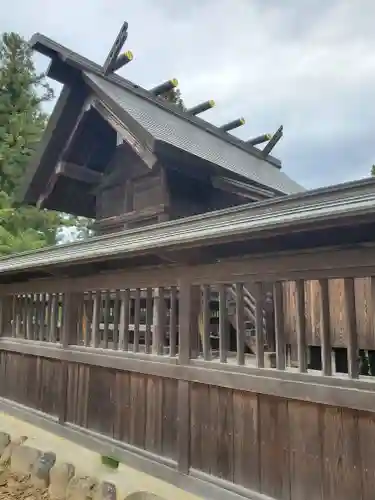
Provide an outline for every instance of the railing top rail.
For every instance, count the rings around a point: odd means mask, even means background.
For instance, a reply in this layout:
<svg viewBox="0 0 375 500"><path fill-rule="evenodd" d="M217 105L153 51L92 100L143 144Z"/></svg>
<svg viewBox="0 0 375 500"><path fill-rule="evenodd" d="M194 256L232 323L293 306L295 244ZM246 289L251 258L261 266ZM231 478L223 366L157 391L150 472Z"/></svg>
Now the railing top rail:
<svg viewBox="0 0 375 500"><path fill-rule="evenodd" d="M110 257L129 257L136 254L155 253L155 250L180 247L201 246L220 241L227 241L234 237L246 239L250 236L260 236L271 231L281 229L291 231L295 228L301 229L301 222L314 223L318 229L319 224L327 225L329 221L345 220L349 217L355 217L359 222L364 215L367 221L373 214L375 220L375 179L365 180L266 201L159 224L139 229L129 230L111 235L93 238L87 241L61 245L23 253L0 259L0 274L22 272L30 269L43 268L70 263L78 264L94 260L98 261Z"/></svg>

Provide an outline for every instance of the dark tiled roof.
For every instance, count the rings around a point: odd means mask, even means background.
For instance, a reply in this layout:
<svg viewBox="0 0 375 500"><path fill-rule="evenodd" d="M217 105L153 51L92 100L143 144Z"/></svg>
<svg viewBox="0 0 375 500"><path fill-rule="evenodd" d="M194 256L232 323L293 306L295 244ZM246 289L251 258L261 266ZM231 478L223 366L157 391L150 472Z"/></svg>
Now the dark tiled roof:
<svg viewBox="0 0 375 500"><path fill-rule="evenodd" d="M303 191L302 187L292 180L284 173L274 166L214 134L197 126L189 121L185 120L152 102L128 90L117 85L106 78L87 72L86 79L93 84L93 89L98 88L127 113L158 141L162 141L217 165L233 173L280 192L289 194Z"/></svg>

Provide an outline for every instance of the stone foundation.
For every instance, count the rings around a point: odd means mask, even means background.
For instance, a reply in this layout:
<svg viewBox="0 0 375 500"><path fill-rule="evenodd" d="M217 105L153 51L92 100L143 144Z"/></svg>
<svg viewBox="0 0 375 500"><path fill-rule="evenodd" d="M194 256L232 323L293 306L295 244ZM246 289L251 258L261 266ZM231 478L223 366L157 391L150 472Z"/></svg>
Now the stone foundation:
<svg viewBox="0 0 375 500"><path fill-rule="evenodd" d="M56 463L56 455L53 451L43 452L33 447L27 445L27 437L23 436L12 440L11 436L4 432L0 432L0 499L49 500L117 500L116 485L108 482L99 482L93 477L76 475L74 465L67 463Z"/></svg>

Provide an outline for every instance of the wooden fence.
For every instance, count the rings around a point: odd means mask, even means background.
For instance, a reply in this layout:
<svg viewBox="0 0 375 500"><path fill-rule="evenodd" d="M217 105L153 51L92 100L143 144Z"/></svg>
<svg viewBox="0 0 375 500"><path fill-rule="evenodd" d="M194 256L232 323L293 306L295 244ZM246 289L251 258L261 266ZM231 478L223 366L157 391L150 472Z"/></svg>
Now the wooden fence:
<svg viewBox="0 0 375 500"><path fill-rule="evenodd" d="M121 458L135 461L141 456L143 469L204 497L235 498L295 500L372 499L375 485L375 379L370 367L366 373L361 356L370 346L360 344L358 333L358 280L375 275L375 249L336 251L323 250L294 254L262 256L188 267L170 266L109 273L78 278L33 280L1 286L0 393L4 407L24 412L25 417L32 415L85 439ZM336 344L329 290L341 279L343 312L340 346L345 348L347 371L338 368L332 349ZM320 370L311 365L309 319L311 314L306 308L307 282L312 280L320 292L314 310L319 322ZM252 282L256 307L255 352L249 352L245 336L243 286ZM264 336L264 292L272 284L276 351L269 352ZM216 345L210 335L208 297L212 286L219 292L219 337ZM294 321L296 356L291 356L291 342L286 329L288 309L284 291L286 286L295 291ZM226 293L234 284L236 293L235 338L230 337Z"/></svg>

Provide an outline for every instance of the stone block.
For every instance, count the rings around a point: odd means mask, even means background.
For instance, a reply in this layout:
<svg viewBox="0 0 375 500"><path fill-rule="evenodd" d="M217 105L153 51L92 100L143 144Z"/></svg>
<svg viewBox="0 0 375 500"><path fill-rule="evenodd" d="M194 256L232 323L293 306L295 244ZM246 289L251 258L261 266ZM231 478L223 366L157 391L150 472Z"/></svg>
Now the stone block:
<svg viewBox="0 0 375 500"><path fill-rule="evenodd" d="M104 481L103 481L95 487L93 496L93 500L116 500L117 494L116 490L116 486L112 483Z"/></svg>
<svg viewBox="0 0 375 500"><path fill-rule="evenodd" d="M8 444L1 455L0 460L0 466L7 465L9 465L14 450L27 440L27 436L22 436L13 440Z"/></svg>
<svg viewBox="0 0 375 500"><path fill-rule="evenodd" d="M274 352L266 352L265 355L265 368L276 368L276 353Z"/></svg>
<svg viewBox="0 0 375 500"><path fill-rule="evenodd" d="M10 467L11 471L17 474L26 475L30 474L34 464L38 461L42 454L41 450L27 446L20 445L15 447L12 453L10 461Z"/></svg>
<svg viewBox="0 0 375 500"><path fill-rule="evenodd" d="M11 439L9 434L4 432L0 432L0 456L2 455L4 451L11 441Z"/></svg>
<svg viewBox="0 0 375 500"><path fill-rule="evenodd" d="M73 465L69 463L59 463L61 464L56 464L51 468L49 476L50 485L49 486L49 493L51 500L62 500L66 498L66 493L68 485L75 473L75 469Z"/></svg>
<svg viewBox="0 0 375 500"><path fill-rule="evenodd" d="M56 454L52 452L45 452L38 458L32 466L31 471L31 479L34 486L39 489L44 489L48 487L50 482L50 472L56 461Z"/></svg>
<svg viewBox="0 0 375 500"><path fill-rule="evenodd" d="M66 492L66 500L92 500L94 492L98 485L97 481L93 478L89 476L76 476L71 479L68 485Z"/></svg>

